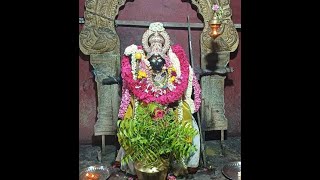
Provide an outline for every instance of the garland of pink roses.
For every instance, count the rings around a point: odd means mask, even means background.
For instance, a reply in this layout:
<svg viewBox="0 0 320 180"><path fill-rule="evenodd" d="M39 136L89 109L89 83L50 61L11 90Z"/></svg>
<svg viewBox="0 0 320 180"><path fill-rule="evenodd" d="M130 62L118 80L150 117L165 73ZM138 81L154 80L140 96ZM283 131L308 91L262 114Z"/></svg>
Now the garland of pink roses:
<svg viewBox="0 0 320 180"><path fill-rule="evenodd" d="M186 57L186 55L183 49L180 45L174 45L173 47L172 45L172 50L176 55L178 58L180 62L181 76L181 83L176 85L176 87L174 90L167 93L158 97L156 97L150 92L141 91L140 89L136 88L138 85L139 81L133 79L133 75L132 74L128 56L124 56L122 59L122 71L121 75L123 80L128 83L127 84L127 88L140 100L146 103L155 102L159 103L160 104L168 104L176 101L180 99L184 93L186 89L188 84L189 68L189 63Z"/></svg>

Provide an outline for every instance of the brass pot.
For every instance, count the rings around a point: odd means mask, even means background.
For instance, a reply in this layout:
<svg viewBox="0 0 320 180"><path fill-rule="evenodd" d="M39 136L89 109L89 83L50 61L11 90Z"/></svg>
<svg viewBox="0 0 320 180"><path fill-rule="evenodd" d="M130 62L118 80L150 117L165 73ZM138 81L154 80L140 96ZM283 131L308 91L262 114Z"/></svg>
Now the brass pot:
<svg viewBox="0 0 320 180"><path fill-rule="evenodd" d="M134 163L135 170L139 180L166 180L167 175L168 171L169 164L169 160L164 160L160 162L159 162L157 166L145 166L142 162L138 162Z"/></svg>

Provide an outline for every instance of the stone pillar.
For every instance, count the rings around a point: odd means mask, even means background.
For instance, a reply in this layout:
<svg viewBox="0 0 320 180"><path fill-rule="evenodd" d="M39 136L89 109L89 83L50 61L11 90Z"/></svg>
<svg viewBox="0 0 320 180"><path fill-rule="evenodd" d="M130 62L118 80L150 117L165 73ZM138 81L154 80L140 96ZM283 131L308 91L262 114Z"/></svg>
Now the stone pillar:
<svg viewBox="0 0 320 180"><path fill-rule="evenodd" d="M94 132L96 136L101 135L116 135L116 125L120 99L119 94L120 87L117 84L113 85L102 85L102 80L110 76L114 76L120 73L116 71L120 65L120 56L112 53L106 53L102 54L94 54L90 56L90 62L94 69L95 78L97 90L97 100L98 104L97 109L97 121L94 127Z"/></svg>
<svg viewBox="0 0 320 180"><path fill-rule="evenodd" d="M120 7L124 5L126 1L124 0L86 0L85 4L86 8L84 13L85 23L79 35L79 46L81 51L85 54L90 56L90 62L94 70L97 92L97 120L94 126L94 132L95 136L102 135L102 154L105 154L105 135L116 135L116 125L117 117L120 101L120 96L119 94L120 88L118 84L105 86L102 85L102 80L110 76L119 76L120 72L120 41L116 31L114 22Z"/></svg>
<svg viewBox="0 0 320 180"><path fill-rule="evenodd" d="M228 122L225 116L224 101L224 84L225 76L215 75L210 76L206 76L201 78L201 83L203 91L202 92L202 109L201 114L202 119L205 123L205 131L218 130L227 130L228 126ZM230 52L217 52L217 59L216 69L224 69L227 65L229 61L230 57Z"/></svg>
<svg viewBox="0 0 320 180"><path fill-rule="evenodd" d="M239 40L238 34L231 18L232 14L232 11L230 7L230 0L191 0L194 5L198 8L198 11L202 16L204 20L204 28L200 38L201 52L201 69L207 69L212 71L221 72L225 71L230 58L230 53L236 50L238 46ZM206 125L203 129L204 131L217 130L226 130L228 127L228 122L225 116L224 101L224 84L225 76L215 75L203 76L201 79L202 96L201 117L202 125ZM223 30L222 34L214 40L209 36L210 28L208 23L213 17L213 12L212 8L213 4L218 4L223 10L222 24Z"/></svg>

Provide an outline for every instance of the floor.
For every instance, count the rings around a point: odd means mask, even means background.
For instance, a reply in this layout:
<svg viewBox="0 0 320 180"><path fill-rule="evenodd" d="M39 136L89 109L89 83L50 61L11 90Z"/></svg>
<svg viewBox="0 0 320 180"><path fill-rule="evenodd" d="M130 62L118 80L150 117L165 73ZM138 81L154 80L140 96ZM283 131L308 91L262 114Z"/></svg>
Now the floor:
<svg viewBox="0 0 320 180"><path fill-rule="evenodd" d="M199 167L198 173L184 177L179 177L176 179L188 179L193 180L197 179L202 180L227 180L226 176L222 173L222 169L227 163L235 161L241 161L241 137L228 137L228 139L223 141L222 146L219 140L211 140L205 142L205 148L207 163L207 167ZM98 146L84 145L80 145L79 154L79 171L80 173L83 169L92 165L105 165L109 167L113 173L109 180L114 179L128 179L128 176L124 173L118 170L119 169L112 168L111 163L114 162L116 149L115 146L109 145L106 146L106 155L98 157L98 152L102 149Z"/></svg>

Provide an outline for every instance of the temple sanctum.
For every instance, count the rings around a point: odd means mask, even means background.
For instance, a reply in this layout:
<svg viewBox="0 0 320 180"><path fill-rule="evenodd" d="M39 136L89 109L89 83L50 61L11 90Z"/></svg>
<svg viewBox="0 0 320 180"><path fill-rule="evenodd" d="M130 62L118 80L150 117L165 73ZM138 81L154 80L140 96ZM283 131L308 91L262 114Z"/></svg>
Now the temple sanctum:
<svg viewBox="0 0 320 180"><path fill-rule="evenodd" d="M80 180L91 179L137 179L141 180L190 179L208 180L241 179L241 37L241 1L219 0L126 0L79 0L79 144L79 176Z"/></svg>

